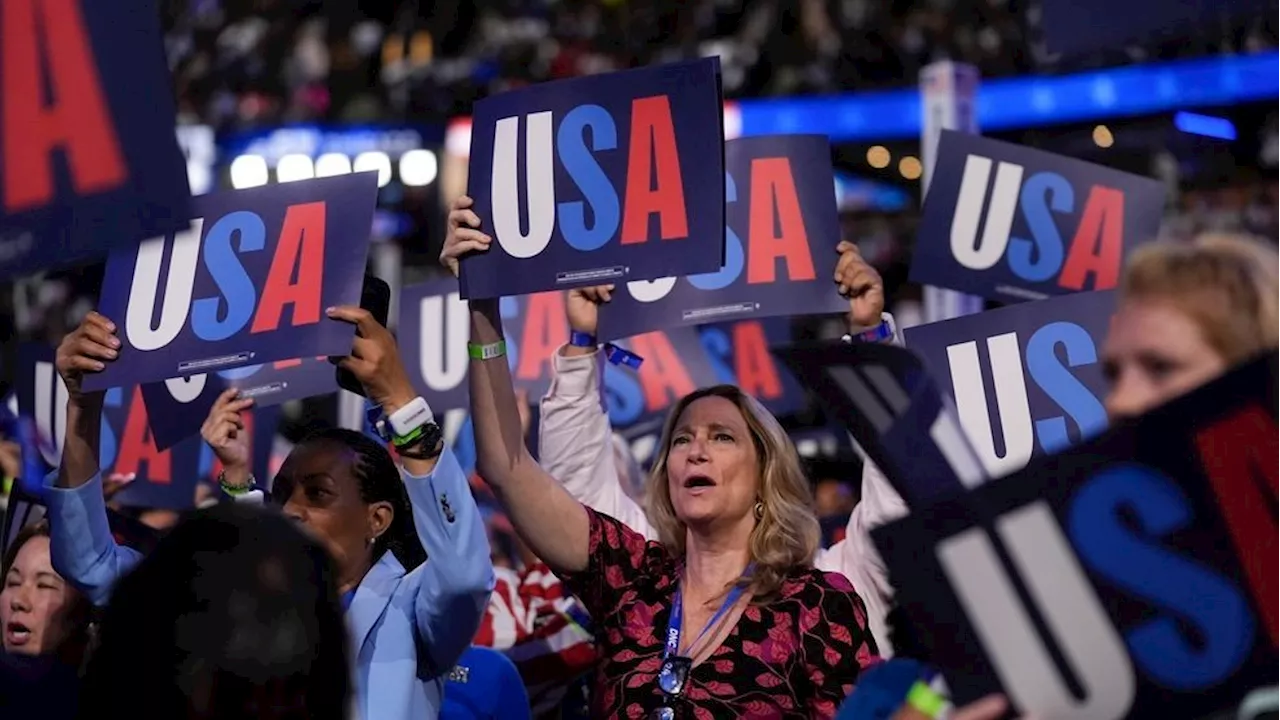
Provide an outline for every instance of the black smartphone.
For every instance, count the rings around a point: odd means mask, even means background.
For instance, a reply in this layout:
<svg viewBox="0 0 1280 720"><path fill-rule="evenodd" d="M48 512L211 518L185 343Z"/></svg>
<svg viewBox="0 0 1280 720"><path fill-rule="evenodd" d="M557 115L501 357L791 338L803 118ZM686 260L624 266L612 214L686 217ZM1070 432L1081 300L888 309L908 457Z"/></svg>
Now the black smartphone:
<svg viewBox="0 0 1280 720"><path fill-rule="evenodd" d="M390 285L376 276L365 274L363 282L360 307L366 310L383 326L387 326L391 294ZM341 388L360 395L365 396L364 388L357 378L348 370L338 367L336 371L336 381Z"/></svg>

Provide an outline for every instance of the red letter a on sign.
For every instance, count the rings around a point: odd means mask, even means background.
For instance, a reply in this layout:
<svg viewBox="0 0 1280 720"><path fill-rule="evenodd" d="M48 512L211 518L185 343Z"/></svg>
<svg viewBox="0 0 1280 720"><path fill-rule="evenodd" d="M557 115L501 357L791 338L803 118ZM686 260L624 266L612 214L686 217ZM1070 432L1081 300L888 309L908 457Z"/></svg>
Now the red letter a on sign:
<svg viewBox="0 0 1280 720"><path fill-rule="evenodd" d="M290 206L284 219L279 243L270 267L257 314L251 328L252 333L278 330L285 304L293 304L292 326L297 326L318 323L320 319L325 251L326 207L323 201Z"/></svg>
<svg viewBox="0 0 1280 720"><path fill-rule="evenodd" d="M643 243L647 239L650 215L659 214L660 236L663 240L685 238L689 234L680 163L669 101L666 95L634 99L632 109L632 119L621 244Z"/></svg>
<svg viewBox="0 0 1280 720"><path fill-rule="evenodd" d="M91 44L77 0L3 0L0 4L0 94L4 98L0 130L3 134L4 204L7 211L16 212L44 205L52 201L55 191L51 153L56 148L64 149L74 189L81 194L104 192L125 183L128 173L96 69ZM52 102L46 102L46 86L52 91Z"/></svg>
<svg viewBox="0 0 1280 720"><path fill-rule="evenodd" d="M760 158L752 161L750 197L750 224L748 246L747 280L749 284L771 283L775 281L777 258L783 258L786 263L788 281L809 281L815 279L816 275L793 175L787 158Z"/></svg>
<svg viewBox="0 0 1280 720"><path fill-rule="evenodd" d="M1277 603L1278 586L1276 560L1278 547L1276 517L1277 494L1280 483L1276 463L1278 436L1276 424L1264 410L1255 406L1220 421L1200 432L1196 439L1201 458L1226 524L1274 645L1278 634Z"/></svg>
<svg viewBox="0 0 1280 720"><path fill-rule="evenodd" d="M144 462L147 466L147 478L151 483L169 484L172 480L172 476L169 450L159 451L149 430L148 414L143 400L140 386L135 386L132 397L127 406L127 417L120 441L120 447L114 472L125 474L137 473Z"/></svg>

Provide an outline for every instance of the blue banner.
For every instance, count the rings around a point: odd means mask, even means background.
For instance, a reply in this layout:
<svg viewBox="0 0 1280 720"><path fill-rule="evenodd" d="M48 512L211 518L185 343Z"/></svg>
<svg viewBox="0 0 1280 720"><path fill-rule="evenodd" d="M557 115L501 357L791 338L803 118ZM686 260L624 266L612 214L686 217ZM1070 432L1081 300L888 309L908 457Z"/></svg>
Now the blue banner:
<svg viewBox="0 0 1280 720"><path fill-rule="evenodd" d="M105 393L101 429L99 462L104 478L114 474L135 474L137 478L112 498L121 505L152 508L183 509L194 506L196 487L200 479L214 475L220 470L212 451L199 436L190 437L167 449L157 447L140 386L110 388ZM54 350L44 345L26 344L19 348L18 401L21 415L34 418L41 436L48 441L40 444L43 462L50 469L59 466L65 429L66 388L53 365ZM275 407L247 413L248 430L253 434L254 473L260 478L267 478L269 458L279 414Z"/></svg>
<svg viewBox="0 0 1280 720"><path fill-rule="evenodd" d="M957 707L997 691L1009 697L1011 716L1102 718L1230 717L1247 693L1276 684L1277 648L1277 398L1276 355L1274 351L1141 418L949 501L920 509L871 533L894 581L895 596L929 660L943 671Z"/></svg>
<svg viewBox="0 0 1280 720"><path fill-rule="evenodd" d="M904 342L923 359L926 368L954 401L958 418L989 476L998 478L1022 468L1035 456L1054 453L1107 428L1107 418L1102 402L1108 388L1099 355L1108 330L1115 302L1113 291L1079 294L1013 306L904 330Z"/></svg>
<svg viewBox="0 0 1280 720"><path fill-rule="evenodd" d="M0 279L106 256L110 247L180 228L190 217L186 165L175 135L175 107L157 7L151 0L6 0L0 7L0 165Z"/></svg>
<svg viewBox="0 0 1280 720"><path fill-rule="evenodd" d="M142 386L142 395L147 408L151 432L157 448L166 449L189 437L198 433L219 395L228 388L238 388L241 396L255 399L254 408L267 408L293 400L331 393L337 390L336 367L323 357L286 360L151 383Z"/></svg>
<svg viewBox="0 0 1280 720"><path fill-rule="evenodd" d="M1158 181L1021 146L952 131L942 131L934 173L925 201L910 271L910 281L948 288L1003 302L1035 300L1081 291L1113 289L1116 285L1125 259L1135 246L1158 238L1166 192Z"/></svg>
<svg viewBox="0 0 1280 720"><path fill-rule="evenodd" d="M808 404L804 390L789 370L775 359L769 348L790 344L790 318L769 318L760 320L750 320L699 327L698 332L702 345L716 374L717 382L734 385L763 403L775 416L780 417L802 411Z"/></svg>
<svg viewBox="0 0 1280 720"><path fill-rule="evenodd" d="M847 302L837 293L833 280L840 234L829 143L824 135L743 137L726 143L725 199L726 203L725 254L723 265L712 272L682 277L670 276L651 281L637 280L618 285L612 301L601 310L601 338L607 340L656 329L759 317L816 314L847 311Z"/></svg>
<svg viewBox="0 0 1280 720"><path fill-rule="evenodd" d="M359 305L377 188L377 173L369 172L268 186L199 197L193 201L196 216L187 230L111 252L106 269L98 311L116 323L122 345L118 361L84 379L88 390L159 381L193 374L303 357L348 355L355 326L326 318L326 307Z"/></svg>
<svg viewBox="0 0 1280 720"><path fill-rule="evenodd" d="M717 271L724 260L724 140L718 58L707 59L546 83L486 98L474 105L467 189L485 231L495 241L488 252L465 259L461 265L461 293L464 298L490 298L601 284Z"/></svg>
<svg viewBox="0 0 1280 720"><path fill-rule="evenodd" d="M696 328L673 328L668 330L648 332L616 343L644 359L638 370L605 362L603 381L606 405L611 425L618 430L639 423L661 420L678 400L695 390L717 384L721 381Z"/></svg>

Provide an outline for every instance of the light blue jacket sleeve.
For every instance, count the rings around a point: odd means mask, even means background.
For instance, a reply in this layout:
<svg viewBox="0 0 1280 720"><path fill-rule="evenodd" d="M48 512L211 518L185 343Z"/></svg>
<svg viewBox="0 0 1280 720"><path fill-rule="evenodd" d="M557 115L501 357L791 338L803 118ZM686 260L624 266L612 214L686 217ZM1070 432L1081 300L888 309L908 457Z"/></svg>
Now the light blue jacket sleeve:
<svg viewBox="0 0 1280 720"><path fill-rule="evenodd" d="M486 610L495 579L485 527L466 477L451 449L446 447L433 472L425 477L414 476L401 469L412 505L414 526L429 559L421 569L422 576L415 601L415 618L419 634L430 654L432 665L442 673L453 667L471 643Z"/></svg>
<svg viewBox="0 0 1280 720"><path fill-rule="evenodd" d="M54 570L85 594L95 606L106 605L116 581L134 567L142 558L141 554L130 548L117 545L110 530L100 474L96 474L87 482L76 488L53 488L56 469L46 479L46 499L50 530L51 559Z"/></svg>

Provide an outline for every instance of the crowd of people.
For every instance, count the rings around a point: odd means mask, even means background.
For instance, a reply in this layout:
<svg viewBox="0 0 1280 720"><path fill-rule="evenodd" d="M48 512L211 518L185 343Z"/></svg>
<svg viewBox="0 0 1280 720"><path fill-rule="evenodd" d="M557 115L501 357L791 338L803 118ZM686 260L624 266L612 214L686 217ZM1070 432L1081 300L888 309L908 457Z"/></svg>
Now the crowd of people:
<svg viewBox="0 0 1280 720"><path fill-rule="evenodd" d="M642 483L616 446L600 393L601 351L592 343L573 343L555 351L555 380L541 404L536 461L523 439L531 426L504 360L497 301L470 302L470 394L480 475L515 531L517 561L495 561L485 516L424 401L412 390L392 335L360 307L332 308L330 318L357 327L352 354L342 361L392 426L387 443L344 429L321 429L293 448L273 478L253 478L245 419L254 402L227 390L214 406L200 432L222 464L216 502L178 522L145 554L113 535L99 457L102 394L82 390L81 379L114 361L119 346L114 321L91 311L60 343L55 364L69 391L61 463L49 477L46 519L26 526L4 554L0 612L5 668L0 704L8 718L122 714L175 717L651 717L928 717L917 703L871 715L877 675L901 662L921 667L930 660L894 620L894 588L868 532L906 513L902 501L873 464L865 462L844 537L823 549L814 493L791 440L764 406L732 385L706 387L681 398L668 413L654 465ZM1274 247L1243 236L1210 235L1147 245L1129 259L1102 359L1111 388L1104 405L1111 420L1134 417L1277 345L1278 264ZM873 325L884 311L884 281L847 242L833 288L848 297L851 329ZM463 197L453 205L442 262L456 276L459 257L489 250L484 221ZM570 291L565 318L575 337L594 337L611 286ZM1004 718L1008 702L995 696L950 714L955 719Z"/></svg>

